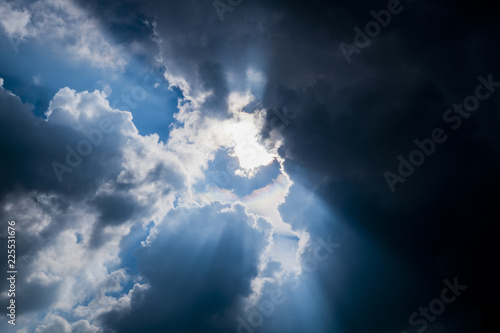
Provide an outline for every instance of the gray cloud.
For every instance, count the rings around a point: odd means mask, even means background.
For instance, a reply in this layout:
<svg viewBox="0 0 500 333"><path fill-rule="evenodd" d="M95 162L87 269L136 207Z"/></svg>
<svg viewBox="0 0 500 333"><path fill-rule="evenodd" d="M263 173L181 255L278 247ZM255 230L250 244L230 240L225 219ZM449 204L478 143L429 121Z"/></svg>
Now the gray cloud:
<svg viewBox="0 0 500 333"><path fill-rule="evenodd" d="M250 282L258 273L259 256L267 245L263 234L252 227L255 219L246 214L243 206L237 205L230 210L229 205L214 204L200 208L194 208L189 213L187 222L179 210L173 210L166 217L165 222L156 228L153 238L148 245L137 250L135 254L140 273L151 287L146 291L138 291L141 297L136 296L134 291L129 311L117 309L101 315L100 320L105 326L118 332L134 332L140 330L151 332L174 332L197 331L216 332L224 328L229 329L234 320L231 316L240 303L240 298L247 296L251 291ZM260 228L266 228L267 221L259 220Z"/></svg>

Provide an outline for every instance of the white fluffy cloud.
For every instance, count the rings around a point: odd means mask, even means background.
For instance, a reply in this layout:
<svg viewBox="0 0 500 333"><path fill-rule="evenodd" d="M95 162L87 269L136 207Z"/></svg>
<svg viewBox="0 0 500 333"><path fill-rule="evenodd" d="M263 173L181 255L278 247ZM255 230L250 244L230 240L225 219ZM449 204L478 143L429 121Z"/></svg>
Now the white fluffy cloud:
<svg viewBox="0 0 500 333"><path fill-rule="evenodd" d="M22 39L27 36L31 34L28 27L31 17L31 13L27 10L23 8L17 9L9 2L2 2L0 5L0 24L8 37L11 38L17 38Z"/></svg>
<svg viewBox="0 0 500 333"><path fill-rule="evenodd" d="M61 333L97 333L101 331L99 328L93 325L89 324L89 322L85 320L80 320L71 325L63 318L57 315L51 314L45 318L43 323L38 326L35 330L35 333L52 333L56 332Z"/></svg>
<svg viewBox="0 0 500 333"><path fill-rule="evenodd" d="M126 58L121 47L113 44L103 32L97 21L93 19L81 8L72 1L56 0L46 0L30 1L18 0L20 1L4 2L0 3L0 25L16 50L20 43L30 38L38 41L43 44L49 43L52 49L61 49L76 59L86 61L95 67L121 69L126 65Z"/></svg>

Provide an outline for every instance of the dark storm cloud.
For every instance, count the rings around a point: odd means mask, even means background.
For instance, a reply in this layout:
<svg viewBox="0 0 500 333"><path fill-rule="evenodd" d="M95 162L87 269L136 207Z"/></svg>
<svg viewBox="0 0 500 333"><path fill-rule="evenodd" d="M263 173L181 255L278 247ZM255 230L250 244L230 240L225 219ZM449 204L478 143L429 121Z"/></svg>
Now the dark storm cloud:
<svg viewBox="0 0 500 333"><path fill-rule="evenodd" d="M251 11L251 18L239 21L232 20L222 25L211 2L202 2L195 0L181 2L164 2L158 1L136 2L132 1L126 3L134 3L150 20L155 22L155 31L160 41L160 53L149 55L153 57L159 55L166 66L168 74L174 84L175 78L182 78L189 84L191 97L198 97L197 95L204 92L212 92L201 109L206 114L213 114L219 117L224 116L227 110L226 100L230 91L248 89L248 83L242 77L246 77L246 71L250 68L259 68L265 66L264 60L267 56L261 52L263 47L267 47L267 36L266 27L270 18L265 16L265 11L258 6L248 4ZM99 2L93 1L79 2L94 15L100 19L103 26L114 33L118 40L125 38L129 29L135 30L139 24L136 19L120 20L121 30L115 29L107 14L100 10ZM143 33L142 38L147 40L151 37L148 33ZM114 16L122 17L118 11ZM113 6L120 6L117 1Z"/></svg>
<svg viewBox="0 0 500 333"><path fill-rule="evenodd" d="M227 108L227 104L226 100L229 90L228 90L226 81L224 77L224 73L220 64L209 62L204 62L199 65L199 75L202 81L203 88L207 91L211 91L212 93L203 104L203 108L210 110L213 114L220 114L224 115Z"/></svg>
<svg viewBox="0 0 500 333"><path fill-rule="evenodd" d="M69 128L48 125L42 118L37 118L31 113L32 107L22 103L20 99L0 87L0 154L1 158L0 171L2 175L0 182L0 201L2 205L0 216L5 221L15 219L19 216L5 211L5 195L9 193L9 199L33 197L29 192L36 191L48 193L63 193L66 197L55 197L50 199L48 207L40 203L41 210L53 215L68 210L71 200L84 196L95 187L93 182L74 182L70 179L62 186L56 179L50 166L51 162L55 159L64 160L64 145L69 144L76 144L74 134ZM20 278L18 282L19 291L17 297L22 305L18 307L18 314L24 313L44 308L56 300L59 283L51 283L47 285L37 282L27 283L26 276ZM17 250L18 263L27 262L29 257L36 255L37 251L53 241L55 236L64 229L66 223L62 216L54 216L54 223L38 235L19 234L18 242L24 245ZM6 249L7 243L6 230L2 230L2 236L0 242L1 247ZM2 270L7 271L7 261L1 263ZM32 215L33 223L41 223L36 220L40 216Z"/></svg>
<svg viewBox="0 0 500 333"><path fill-rule="evenodd" d="M494 270L491 255L499 251L494 239L497 228L494 222L498 217L495 201L499 181L498 97L497 92L480 105L479 109L454 132L442 119L444 111L474 94L479 74L486 78L491 72L496 81L500 81L499 65L495 57L499 52L497 41L498 29L485 2L472 5L450 3L406 2L404 11L365 49L349 64L319 46L330 43L338 46L338 40L352 42L352 27L369 21L368 11L384 7L369 3L353 25L340 28L337 21L321 25L297 26L295 32L312 36L303 43L309 47L310 58L291 53L292 43L281 43L275 52L282 61L273 63L268 73L270 80L264 105L288 105L297 116L290 125L284 128L285 145L280 151L287 160L285 165L293 180L314 191L330 209L333 217L320 219L315 208L305 211L303 220L296 219L294 226L308 229L314 236L327 234L339 228L334 220L339 220L354 234L340 255L341 264L324 267L315 274L324 292L329 295L331 310L321 319L325 324L324 332L332 332L334 320L338 329L347 331L413 331L421 325L408 325L408 317L440 294L443 279L456 277L470 287L460 300L446 308L446 315L438 318L435 325L457 332L474 332L498 327L489 318L497 313L495 281L498 277ZM386 170L397 172L399 155L406 157L416 148L414 140L428 138L435 127L443 127L449 137L405 182L396 184L396 192L392 193L383 176ZM282 323L288 323L292 332L303 332L297 319L289 316L294 310L292 305L283 309L282 315L273 316L269 325L260 331L272 331ZM309 43L322 29L347 33L325 39L315 47ZM285 83L287 75L314 81L297 87ZM293 187L282 212L298 211L291 198L296 195Z"/></svg>
<svg viewBox="0 0 500 333"><path fill-rule="evenodd" d="M136 208L138 204L135 199L131 196L115 195L100 195L93 199L90 203L96 207L100 215L100 223L109 224L113 225L122 223L128 220L135 212Z"/></svg>
<svg viewBox="0 0 500 333"><path fill-rule="evenodd" d="M106 226L118 226L129 221L135 217L138 221L140 219L140 215L145 213L145 207L141 207L141 204L137 202L134 196L130 195L124 195L117 192L117 194L105 195L99 195L90 201L89 204L95 208L99 215L98 222L94 225L94 229L90 241L90 246L96 248L104 244L110 235L103 230Z"/></svg>
<svg viewBox="0 0 500 333"><path fill-rule="evenodd" d="M0 152L3 161L9 162L0 164L0 171L2 175L0 187L0 193L2 197L7 193L14 193L18 191L39 191L45 193L60 192L71 198L81 198L90 192L95 191L97 187L97 182L109 177L116 176L119 172L117 152L109 152L107 163L114 160L116 166L111 168L111 164L104 166L99 158L86 158L80 166L72 173L63 174L64 181L60 182L51 166L53 161L57 161L64 164L69 152L66 147L76 150L77 144L86 138L82 132L76 131L66 124L48 122L42 118L36 117L31 113L32 105L22 104L21 99L0 87L0 99L1 107L0 112L1 122L0 127L1 135ZM98 124L90 121L86 130L95 130ZM110 148L109 142L104 142L99 148ZM98 149L94 148L94 153L103 153Z"/></svg>
<svg viewBox="0 0 500 333"><path fill-rule="evenodd" d="M332 215L354 234L350 244L346 244L337 265L326 264L314 274L324 292L326 304L323 308L323 332L330 332L333 326L349 332L415 330L408 326L408 315L440 293L443 278L458 277L471 287L438 321L454 332L475 332L499 326L490 319L498 309L497 273L493 270L492 255L499 251L495 243L500 159L498 106L500 92L495 92L458 130L452 131L442 118L444 111L473 93L480 75L500 81L498 27L495 12L488 1L464 2L401 1L403 8L379 34L348 63L339 46L342 42L352 44L356 34L354 26L364 30L365 24L375 19L369 12L387 9L388 1L321 2L299 1L246 1L227 14L221 23L209 2L192 1L175 3L149 1L142 5L142 10L158 22L158 33L164 44L162 51L171 71L195 86L225 87L219 75L207 76L200 82L198 67L209 61L243 77L248 64L258 64L265 69L266 85L261 104L266 108L287 106L297 117L281 131L285 141L280 153L286 160L285 165L293 180L314 193L327 208L327 214L319 216L314 206L304 208L303 220L289 218L295 228L306 228L315 237L339 231L338 223L333 223ZM414 140L428 138L435 127L446 128L447 142L437 145L435 153L392 193L383 175L385 171L397 172L399 155L406 157L416 148ZM275 332L280 325L288 321L289 332L306 332L305 326L294 325L293 308L284 306L261 331ZM468 309L458 327L451 323L459 316L461 309ZM281 211L295 212L298 207L288 202ZM288 201L300 195L292 188ZM221 100L228 91L220 89ZM227 85L230 90L242 87Z"/></svg>
<svg viewBox="0 0 500 333"><path fill-rule="evenodd" d="M173 210L167 215L165 223L157 227L157 233L150 245L136 250L136 258L140 273L151 287L146 291L140 291L141 297L132 296L131 310L114 310L101 316L101 320L105 326L118 332L135 332L139 331L156 332L216 332L228 328L234 319L231 315L232 309L238 305L240 298L249 295L251 279L258 273L259 256L266 246L264 234L251 227L254 218L247 216L242 206L236 205L233 211L220 212L229 205L214 204L189 211L189 221L185 220L182 214L177 210ZM259 221L260 227L267 229L265 221Z"/></svg>

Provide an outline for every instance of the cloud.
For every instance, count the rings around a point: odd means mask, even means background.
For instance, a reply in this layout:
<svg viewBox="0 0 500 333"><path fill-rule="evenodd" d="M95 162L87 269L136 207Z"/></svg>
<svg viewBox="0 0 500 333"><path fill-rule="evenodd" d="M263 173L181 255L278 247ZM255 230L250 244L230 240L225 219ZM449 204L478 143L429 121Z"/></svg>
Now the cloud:
<svg viewBox="0 0 500 333"><path fill-rule="evenodd" d="M5 2L0 5L0 24L5 32L9 38L18 38L23 39L31 33L28 30L28 24L31 18L31 13L25 9L18 9L13 7L12 3Z"/></svg>
<svg viewBox="0 0 500 333"><path fill-rule="evenodd" d="M35 39L44 44L48 44L55 49L61 49L76 59L85 60L93 66L101 68L123 69L126 63L126 57L121 47L113 44L109 38L103 34L98 24L81 8L71 1L48 0L30 1L21 1L5 2L0 5L0 25L10 40L16 52L19 44L30 39Z"/></svg>
<svg viewBox="0 0 500 333"><path fill-rule="evenodd" d="M32 80L33 84L38 86L41 85L42 81L42 79L40 75L35 75L37 76L34 76Z"/></svg>
<svg viewBox="0 0 500 333"><path fill-rule="evenodd" d="M491 100L458 132L450 133L451 140L444 145L409 179L393 194L382 176L384 171L398 168L398 154L410 154L414 139L427 137L433 128L444 125L441 118L444 110L462 101L477 84L477 76L499 71L498 63L490 59L493 37L489 28L493 21L491 15L474 11L462 4L430 4L420 7L408 2L403 4L407 9L366 49L349 64L337 54L338 42L353 37L353 27L365 20L374 4L328 4L290 7L290 13L277 28L287 30L288 34L277 34L273 40L275 59L268 67L265 105L287 105L296 116L281 132L283 140L279 153L285 160L284 165L295 185L290 190L285 204L279 207L284 219L297 228L306 228L312 239L327 234L351 233L338 257L339 263L328 262L294 293L292 299L259 330L270 333L286 322L290 332L303 332L305 323L322 323L316 332L381 330L396 331L408 327L408 317L414 310L434 297L428 290L436 290L444 277L464 275L477 283L481 299L489 299L494 280L488 277L494 269L481 255L498 250L489 236L496 228L487 215L496 216L494 201L489 197L498 186L499 145L495 129L498 125L498 98ZM304 294L316 282L327 302L308 318L289 317L292 311L306 314ZM462 304L474 308L464 320L469 327L479 328L473 313L480 311L493 314L495 308L470 299ZM470 48L468 41L471 35L481 40L477 48ZM316 198L306 205L304 192L312 191ZM449 316L455 320L462 317L461 310L450 311ZM448 322L443 325L454 330L456 326ZM418 23L423 16L429 19L425 24ZM450 35L439 29L445 24ZM473 258L481 263L464 262ZM463 66L476 61L478 66Z"/></svg>
<svg viewBox="0 0 500 333"><path fill-rule="evenodd" d="M35 333L47 333L52 332L71 333L71 327L65 319L58 316L53 316L47 324L43 324L36 328Z"/></svg>
<svg viewBox="0 0 500 333"><path fill-rule="evenodd" d="M18 281L18 293L20 324L30 326L33 322L28 313L35 311L57 311L72 312L77 306L90 301L103 304L117 302L109 293L119 293L131 277L120 267L119 253L121 238L129 233L131 226L160 222L175 200L174 190L179 193L185 190L183 171L177 159L164 149L157 136L142 137L138 134L129 112L116 110L110 107L105 94L98 91L78 93L68 88L61 89L51 101L46 120L31 113L32 107L4 88L0 88L0 118L4 121L0 152L9 163L2 163L1 169L9 178L2 178L0 212L2 218L17 221L17 258L22 264L23 272ZM68 163L68 147L78 154L80 143L85 141L93 152L81 154L79 164ZM52 167L54 160L72 170L62 174L60 183ZM68 326L57 319L38 328L49 331L57 325L63 332ZM108 120L105 132L101 132L103 117ZM26 132L18 132L15 128L24 128ZM2 237L1 244L6 245L6 237Z"/></svg>
<svg viewBox="0 0 500 333"><path fill-rule="evenodd" d="M55 315L49 315L44 319L44 323L40 325L35 329L35 333L51 333L55 332L66 333L96 333L100 332L99 328L89 324L89 322L85 320L81 320L71 325L63 318L59 316Z"/></svg>
<svg viewBox="0 0 500 333"><path fill-rule="evenodd" d="M132 295L130 309L117 309L101 315L100 319L104 325L120 332L134 332L138 330L146 330L150 332L170 331L177 332L189 330L211 332L226 326L234 320L227 312L231 312L239 304L240 298L247 296L251 291L250 283L259 271L260 256L266 246L266 239L259 229L267 226L268 222L247 214L244 207L240 205L231 206L215 203L211 205L190 210L186 221L179 209L173 210L166 216L164 223L157 225L154 233L145 246L137 250L136 257L140 273L151 287L139 298Z"/></svg>

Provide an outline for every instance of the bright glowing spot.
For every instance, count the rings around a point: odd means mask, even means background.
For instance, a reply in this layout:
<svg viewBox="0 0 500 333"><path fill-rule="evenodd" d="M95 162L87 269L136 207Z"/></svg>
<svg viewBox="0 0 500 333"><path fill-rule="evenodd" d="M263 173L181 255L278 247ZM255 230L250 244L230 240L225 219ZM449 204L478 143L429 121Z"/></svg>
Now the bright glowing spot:
<svg viewBox="0 0 500 333"><path fill-rule="evenodd" d="M259 140L259 133L262 120L257 117L257 114L251 114L240 110L255 98L248 92L244 94L234 93L230 95L229 100L230 111L233 115L232 119L223 125L222 132L229 137L231 142L230 147L230 155L237 158L241 169L236 171L237 175L252 177L255 173L256 169L262 166L270 164L274 160L275 155L269 152Z"/></svg>
<svg viewBox="0 0 500 333"><path fill-rule="evenodd" d="M268 165L273 161L273 157L258 141L258 134L257 129L253 123L247 122L237 122L239 123L228 124L227 129L234 141L234 146L230 156L237 157L241 168L250 171L264 165Z"/></svg>

